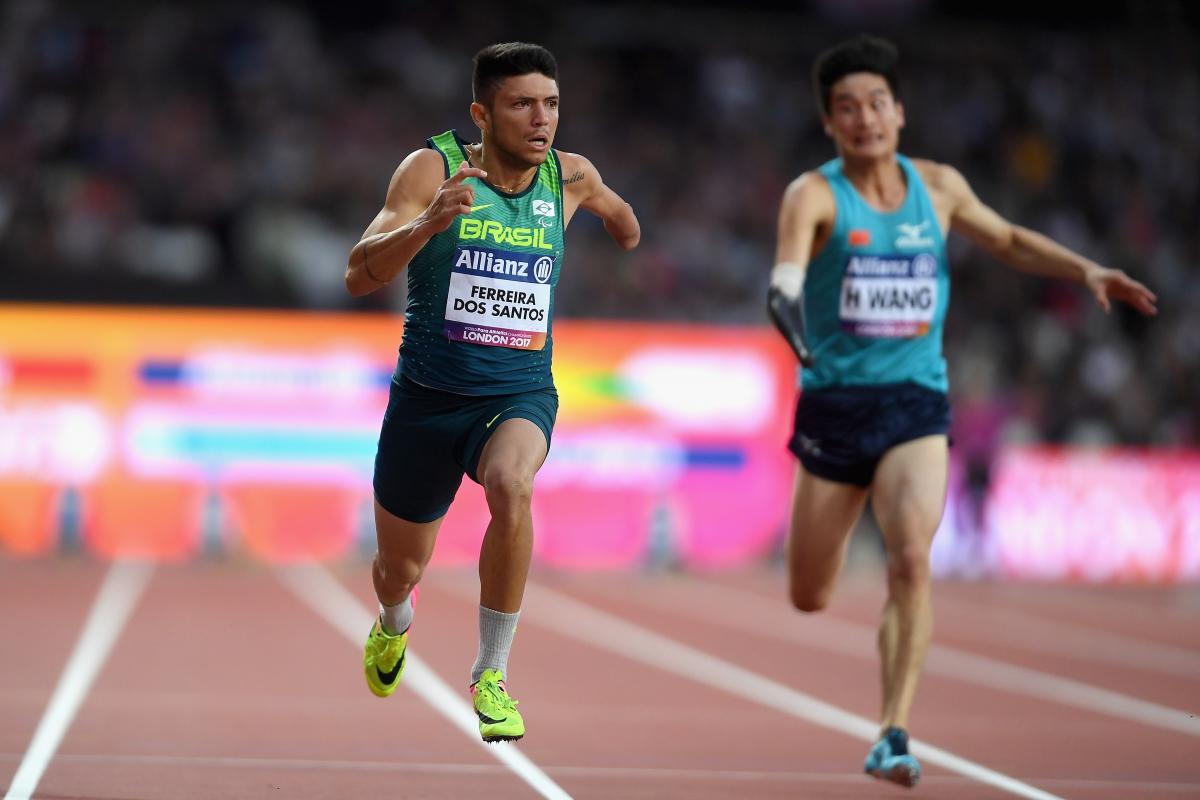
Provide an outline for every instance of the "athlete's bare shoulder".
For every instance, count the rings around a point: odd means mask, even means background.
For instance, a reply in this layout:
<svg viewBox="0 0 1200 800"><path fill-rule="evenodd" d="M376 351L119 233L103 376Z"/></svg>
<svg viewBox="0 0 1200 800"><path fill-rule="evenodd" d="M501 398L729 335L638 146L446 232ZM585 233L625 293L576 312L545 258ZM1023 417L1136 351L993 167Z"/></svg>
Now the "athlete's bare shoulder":
<svg viewBox="0 0 1200 800"><path fill-rule="evenodd" d="M445 177L445 162L441 152L429 146L412 151L401 163L402 168L407 165L411 168L430 172Z"/></svg>
<svg viewBox="0 0 1200 800"><path fill-rule="evenodd" d="M578 166L585 163L589 165L592 163L584 155L556 149L554 151L559 158L560 162L563 166L565 172L568 165L574 166Z"/></svg>
<svg viewBox="0 0 1200 800"><path fill-rule="evenodd" d="M602 180L597 170L590 160L584 156L579 154L556 150L559 160L563 185L565 191L570 194L585 196L589 195L602 184Z"/></svg>
<svg viewBox="0 0 1200 800"><path fill-rule="evenodd" d="M579 154L560 151L554 151L558 154L564 193L564 223L569 222L578 208L583 208L605 219L619 213L626 205L622 199L606 186L598 171L589 159Z"/></svg>
<svg viewBox="0 0 1200 800"><path fill-rule="evenodd" d="M409 153L395 170L389 182L383 207L364 233L364 237L397 229L413 219L428 207L445 179L445 163L439 152L426 148Z"/></svg>
<svg viewBox="0 0 1200 800"><path fill-rule="evenodd" d="M827 178L818 170L810 170L803 173L790 182L784 193L783 202L783 209L802 210L805 217L815 223L827 222L833 218L836 212L836 204L832 188Z"/></svg>
<svg viewBox="0 0 1200 800"><path fill-rule="evenodd" d="M980 205L965 177L957 169L950 165L925 159L913 159L912 163L923 181L937 212L940 224L944 233L954 226L954 221L964 212Z"/></svg>
<svg viewBox="0 0 1200 800"><path fill-rule="evenodd" d="M776 263L788 262L805 265L811 257L822 248L836 218L837 208L832 188L825 176L818 171L809 171L800 175L789 184L784 193L779 213Z"/></svg>
<svg viewBox="0 0 1200 800"><path fill-rule="evenodd" d="M810 170L802 173L789 183L788 190L807 193L815 196L823 194L832 197L832 190L826 177L820 170Z"/></svg>
<svg viewBox="0 0 1200 800"><path fill-rule="evenodd" d="M965 194L964 190L969 190L965 179L957 169L950 165L926 159L914 159L911 162L928 189L956 198L961 197Z"/></svg>
<svg viewBox="0 0 1200 800"><path fill-rule="evenodd" d="M382 213L392 215L384 230L403 224L411 219L431 202L439 187L446 177L444 160L439 152L429 147L409 153L396 168L390 180ZM378 221L371 227L377 227Z"/></svg>
<svg viewBox="0 0 1200 800"><path fill-rule="evenodd" d="M398 166L393 175L391 184L394 189L398 184L412 194L428 193L431 197L438 187L446 178L446 168L444 159L439 152L431 148L423 148L409 153Z"/></svg>

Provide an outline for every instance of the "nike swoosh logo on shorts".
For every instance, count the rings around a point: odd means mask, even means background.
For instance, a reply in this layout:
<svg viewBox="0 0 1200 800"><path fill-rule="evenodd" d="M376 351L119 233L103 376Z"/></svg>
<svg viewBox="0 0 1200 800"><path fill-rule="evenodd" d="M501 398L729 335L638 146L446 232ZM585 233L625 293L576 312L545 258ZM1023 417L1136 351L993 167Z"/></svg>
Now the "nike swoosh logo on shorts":
<svg viewBox="0 0 1200 800"><path fill-rule="evenodd" d="M497 419L509 410L513 410L516 406L505 409L496 415L489 421L485 425L485 429L490 429Z"/></svg>

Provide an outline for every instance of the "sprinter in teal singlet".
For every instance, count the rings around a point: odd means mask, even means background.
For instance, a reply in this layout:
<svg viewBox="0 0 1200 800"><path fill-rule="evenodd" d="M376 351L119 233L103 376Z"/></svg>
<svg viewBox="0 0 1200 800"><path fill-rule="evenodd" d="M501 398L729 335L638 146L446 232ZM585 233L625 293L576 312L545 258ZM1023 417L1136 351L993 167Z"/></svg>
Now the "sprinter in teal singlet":
<svg viewBox="0 0 1200 800"><path fill-rule="evenodd" d="M631 250L640 240L640 227L631 207L606 186L587 158L552 149L558 118L557 66L551 53L535 44L511 43L486 47L475 56L471 115L481 134L480 143L466 143L454 130L438 134L402 162L392 178L384 207L350 254L346 285L355 296L375 291L407 270L408 298L404 336L381 431L373 480L378 551L373 563L373 582L381 610L364 647L364 674L370 691L383 698L394 693L402 674L417 585L432 554L437 532L465 474L483 486L491 516L480 554L479 649L470 676L470 691L484 742L515 740L525 735L525 723L507 689L507 665L532 553L531 501L534 477L547 455L558 404L551 371L554 290L563 266L565 228L579 207L596 214L619 247Z"/></svg>
<svg viewBox="0 0 1200 800"><path fill-rule="evenodd" d="M777 256L768 297L769 313L804 365L791 448L799 459L787 549L791 600L800 611L817 612L828 604L852 531L869 495L886 544L888 596L878 637L882 677L881 734L863 764L867 774L911 787L920 777L920 765L908 750L907 723L932 625L929 557L931 542L941 516L947 480L949 407L941 337L950 289L944 232L954 229L1015 269L1084 283L1106 312L1115 298L1153 315L1155 295L1119 270L1106 269L1028 229L1011 224L979 201L961 175L950 166L899 156L896 144L905 119L897 84L898 51L887 41L863 36L824 52L813 67L814 86L825 131L834 140L839 158L794 180L785 193L780 214Z"/></svg>

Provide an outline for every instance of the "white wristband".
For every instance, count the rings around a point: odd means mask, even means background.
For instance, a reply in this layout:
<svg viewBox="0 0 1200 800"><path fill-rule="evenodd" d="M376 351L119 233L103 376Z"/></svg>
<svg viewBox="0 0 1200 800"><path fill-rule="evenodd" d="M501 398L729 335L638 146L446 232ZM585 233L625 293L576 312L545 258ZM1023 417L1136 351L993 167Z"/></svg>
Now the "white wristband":
<svg viewBox="0 0 1200 800"><path fill-rule="evenodd" d="M804 266L794 262L782 262L775 265L770 275L770 286L777 289L789 300L796 300L801 296L806 270Z"/></svg>

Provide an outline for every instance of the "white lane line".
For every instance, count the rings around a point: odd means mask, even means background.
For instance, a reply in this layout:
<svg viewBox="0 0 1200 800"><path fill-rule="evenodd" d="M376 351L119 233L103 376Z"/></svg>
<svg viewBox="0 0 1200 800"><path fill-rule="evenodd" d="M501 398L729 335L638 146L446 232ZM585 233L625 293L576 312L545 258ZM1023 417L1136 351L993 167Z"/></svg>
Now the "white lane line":
<svg viewBox="0 0 1200 800"><path fill-rule="evenodd" d="M968 676L971 681L1016 694L1021 694L1143 724L1192 736L1200 736L1200 720L1193 714L1073 680L940 646L930 648L929 659L934 672L959 679Z"/></svg>
<svg viewBox="0 0 1200 800"><path fill-rule="evenodd" d="M1194 618L1200 610L1200 594L1193 585L1181 584L1174 587L1174 602L1164 604L1128 596L1129 593L1137 591L1136 587L1117 586L1107 590L1103 587L1066 588L1051 584L1036 596L1048 598L1052 603L1060 603L1089 614L1102 613L1109 616L1119 616L1135 625L1149 616L1171 618L1171 621Z"/></svg>
<svg viewBox="0 0 1200 800"><path fill-rule="evenodd" d="M64 668L54 692L5 796L5 800L29 800L39 783L45 771L141 595L154 569L151 563L117 560L111 565L99 590L75 647Z"/></svg>
<svg viewBox="0 0 1200 800"><path fill-rule="evenodd" d="M547 800L571 800L570 795L511 743L488 745L480 739L477 719L471 706L415 654L409 650L403 685L414 692L489 754L501 762ZM372 623L373 612L367 608L325 568L314 563L278 568L276 573L284 584L301 600L352 643L360 646Z"/></svg>
<svg viewBox="0 0 1200 800"><path fill-rule="evenodd" d="M526 621L593 646L737 696L869 743L878 737L878 724L717 657L580 602L564 594L530 582L526 589ZM927 762L1012 794L1034 800L1062 800L1056 796L927 743L911 740L910 748L914 755Z"/></svg>
<svg viewBox="0 0 1200 800"><path fill-rule="evenodd" d="M450 762L218 757L155 755L108 755L59 753L55 760L64 763L115 766L285 770L371 772L386 773L465 774L495 776L507 774L507 769L500 765ZM547 771L560 775L596 780L613 779L687 780L819 784L840 783L862 785L864 776L845 773L820 773L785 770L741 770L557 765L546 767ZM1193 798L1200 792L1200 782L1066 778L1046 777L1037 781L1066 789L1124 791L1141 797L1149 793L1184 793ZM958 775L927 775L922 778L922 785L971 786L975 781ZM18 754L0 753L0 761L17 760Z"/></svg>
<svg viewBox="0 0 1200 800"><path fill-rule="evenodd" d="M995 644L1000 636L1005 644L1036 653L1052 652L1073 658L1104 662L1123 667L1196 680L1200 678L1200 653L1181 647L1148 641L1124 635L1097 630L1075 623L1041 617L1019 609L1006 607L1000 608L955 596L952 601L956 613L963 613L978 621L981 634Z"/></svg>
<svg viewBox="0 0 1200 800"><path fill-rule="evenodd" d="M1200 736L1200 718L1193 712L1165 706L1074 680L996 660L944 645L933 644L929 649L925 664L925 672L959 681L1044 700L1192 736ZM705 581L697 581L703 587L694 590L711 600L719 598L717 604L705 603L705 618L733 628L784 641L803 642L804 646L875 660L876 629L828 616L799 619L782 605L754 593ZM669 604L678 613L692 613L686 604Z"/></svg>

